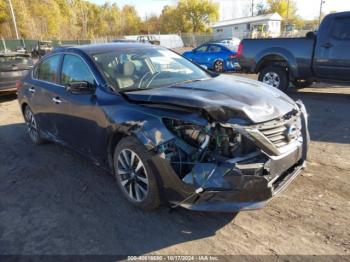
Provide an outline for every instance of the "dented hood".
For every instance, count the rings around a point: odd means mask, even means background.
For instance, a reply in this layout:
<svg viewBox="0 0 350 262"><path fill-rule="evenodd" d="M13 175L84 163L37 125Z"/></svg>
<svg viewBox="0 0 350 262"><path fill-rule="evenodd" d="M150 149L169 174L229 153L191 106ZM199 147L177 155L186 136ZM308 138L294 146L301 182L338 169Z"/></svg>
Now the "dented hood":
<svg viewBox="0 0 350 262"><path fill-rule="evenodd" d="M222 122L233 122L236 118L248 120L254 123L258 123L268 121L280 117L293 110L296 106L295 102L281 91L256 81L240 77L222 75L211 79L192 82L166 87L126 92L126 94L131 101L142 103L163 104L189 108L206 111L214 120Z"/></svg>

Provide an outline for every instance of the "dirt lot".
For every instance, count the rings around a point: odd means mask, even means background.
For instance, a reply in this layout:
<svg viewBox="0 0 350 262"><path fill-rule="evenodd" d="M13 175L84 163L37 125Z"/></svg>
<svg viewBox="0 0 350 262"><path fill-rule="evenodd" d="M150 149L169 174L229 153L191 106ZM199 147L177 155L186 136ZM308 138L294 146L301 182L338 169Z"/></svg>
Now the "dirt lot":
<svg viewBox="0 0 350 262"><path fill-rule="evenodd" d="M276 256L284 254L350 254L350 88L326 86L320 84L316 87L289 94L294 98L304 100L310 115L311 147L307 170L300 176L280 195L272 200L265 209L236 214L208 213L196 213L180 209L171 213L166 209L149 213L140 211L130 206L122 197L117 188L112 176L62 147L54 144L39 146L33 145L25 133L25 127L14 95L0 100L0 254L167 254L197 254L201 255L248 254L268 254Z"/></svg>

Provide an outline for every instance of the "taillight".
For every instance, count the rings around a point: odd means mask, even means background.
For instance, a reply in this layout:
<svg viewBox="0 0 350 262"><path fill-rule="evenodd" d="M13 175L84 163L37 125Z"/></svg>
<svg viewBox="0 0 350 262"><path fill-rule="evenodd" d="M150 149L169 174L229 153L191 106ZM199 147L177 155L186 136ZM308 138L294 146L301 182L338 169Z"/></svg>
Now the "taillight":
<svg viewBox="0 0 350 262"><path fill-rule="evenodd" d="M237 58L241 57L243 50L243 44L241 41L238 47L237 52L236 58L237 56Z"/></svg>
<svg viewBox="0 0 350 262"><path fill-rule="evenodd" d="M16 82L16 86L15 84L17 91L18 92L23 86L23 82L21 80L17 80Z"/></svg>

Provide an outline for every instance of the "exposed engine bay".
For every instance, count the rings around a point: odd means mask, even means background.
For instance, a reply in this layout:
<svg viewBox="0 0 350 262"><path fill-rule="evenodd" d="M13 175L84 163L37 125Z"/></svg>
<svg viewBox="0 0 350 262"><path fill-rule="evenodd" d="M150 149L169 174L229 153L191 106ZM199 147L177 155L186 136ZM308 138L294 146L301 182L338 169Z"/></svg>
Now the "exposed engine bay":
<svg viewBox="0 0 350 262"><path fill-rule="evenodd" d="M162 145L159 149L163 155L172 165L177 174L182 178L191 171L193 165L199 162L208 163L219 163L237 157L241 157L257 150L254 143L231 128L224 127L217 123L209 124L204 127L202 127L176 120L166 119L164 124L178 137L171 142Z"/></svg>

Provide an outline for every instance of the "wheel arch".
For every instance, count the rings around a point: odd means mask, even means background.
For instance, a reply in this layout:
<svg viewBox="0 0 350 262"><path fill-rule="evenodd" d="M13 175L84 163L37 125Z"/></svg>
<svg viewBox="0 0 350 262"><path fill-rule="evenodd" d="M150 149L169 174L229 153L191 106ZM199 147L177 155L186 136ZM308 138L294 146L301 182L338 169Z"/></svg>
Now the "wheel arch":
<svg viewBox="0 0 350 262"><path fill-rule="evenodd" d="M107 150L108 164L113 174L114 172L114 165L113 161L114 151L116 147L121 140L123 138L127 136L127 134L122 132L117 131L112 133L109 139L108 144Z"/></svg>
<svg viewBox="0 0 350 262"><path fill-rule="evenodd" d="M23 115L24 115L24 111L27 106L29 106L27 102L23 102L23 104L22 102L20 106L22 114Z"/></svg>
<svg viewBox="0 0 350 262"><path fill-rule="evenodd" d="M290 79L293 79L298 77L297 64L295 57L288 51L287 50L278 48L279 49L275 49L263 52L256 57L255 61L258 61L256 65L255 72L255 73L259 73L264 67L271 65L275 65L279 66L284 67L288 70Z"/></svg>
<svg viewBox="0 0 350 262"><path fill-rule="evenodd" d="M173 138L170 132L162 132L156 131L154 135L150 135L147 131L149 129L145 129L141 126L135 125L136 126L126 128L126 129L122 128L116 129L112 131L110 136L109 136L107 149L108 163L110 168L114 173L114 163L113 158L115 149L120 142L123 138L132 136L136 138L142 145L144 145L147 150L154 150L160 144ZM157 139L159 136L163 137L165 141Z"/></svg>

